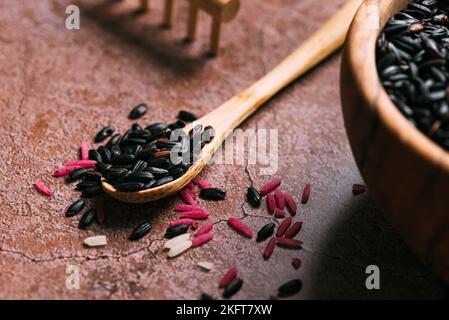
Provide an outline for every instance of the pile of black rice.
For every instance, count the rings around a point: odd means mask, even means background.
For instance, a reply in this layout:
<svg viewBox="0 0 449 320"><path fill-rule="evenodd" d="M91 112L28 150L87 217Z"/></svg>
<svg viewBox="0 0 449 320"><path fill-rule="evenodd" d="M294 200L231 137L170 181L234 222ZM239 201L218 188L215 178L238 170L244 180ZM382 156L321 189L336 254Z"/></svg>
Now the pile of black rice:
<svg viewBox="0 0 449 320"><path fill-rule="evenodd" d="M101 185L101 177L121 191L126 192L139 191L157 187L168 183L182 176L197 159L202 148L214 139L215 131L211 126L203 128L201 124L195 125L187 134L183 129L186 123L198 119L195 115L189 112L181 111L176 122L168 124L160 122L151 124L144 128L137 123L133 124L124 134L116 133L114 127L106 126L97 133L94 139L95 144L109 139L105 144L90 150L88 154L89 160L97 161L94 169L83 168L72 171L67 178L68 183L81 180L77 185L77 189L82 192L82 198L88 198L95 197L103 192ZM146 113L148 107L144 104L140 104L131 111L129 119L137 119Z"/></svg>
<svg viewBox="0 0 449 320"><path fill-rule="evenodd" d="M97 161L95 171L104 178L118 190L124 192L134 192L157 187L168 183L182 176L197 159L200 152L204 145L212 141L215 136L215 131L211 126L203 128L201 124L194 126L187 134L182 130L187 122L196 120L196 116L186 111L181 111L176 122L169 124L159 122L151 124L143 128L136 122L123 134L114 134L115 130L109 125L98 132L94 140L97 144L110 137L106 144L100 146L96 149L89 150L89 159ZM140 104L132 110L129 117L134 120L146 112L146 105Z"/></svg>
<svg viewBox="0 0 449 320"><path fill-rule="evenodd" d="M449 71L447 65L449 61L449 0L422 0L411 4L391 18L383 30L378 40L377 49L377 67L381 81L393 102L407 119L425 135L445 149L449 151Z"/></svg>

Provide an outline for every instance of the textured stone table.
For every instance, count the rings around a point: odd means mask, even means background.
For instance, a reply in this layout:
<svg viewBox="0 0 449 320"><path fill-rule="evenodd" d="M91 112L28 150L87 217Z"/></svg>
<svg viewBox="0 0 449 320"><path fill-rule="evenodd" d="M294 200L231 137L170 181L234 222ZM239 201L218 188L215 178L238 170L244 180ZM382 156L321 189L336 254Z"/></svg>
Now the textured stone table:
<svg viewBox="0 0 449 320"><path fill-rule="evenodd" d="M275 293L279 284L297 276L305 283L302 292L294 298L441 298L444 291L427 268L421 265L382 216L367 194L355 197L351 193L351 184L362 182L347 142L339 103L339 53L282 92L247 121L241 128L277 128L281 137L278 176L284 179L283 188L298 197L305 183L311 181L314 189L309 204L300 207L299 218L305 222L301 238L305 243L303 251L276 250L269 262L261 258L262 245L242 238L223 223L216 225L214 242L167 261L159 240L168 222L177 216L171 208L180 200L173 198L145 205L127 205L111 200L106 205L106 222L83 231L77 228L78 218L64 218L64 210L79 195L72 188L48 174L66 160L77 158L77 148L82 140L89 140L104 125L111 124L123 131L130 124L127 115L132 106L144 100L152 107L140 122L171 121L181 107L203 115L256 80L281 60L338 9L344 0L243 0L242 10L234 22L224 26L221 55L213 60L204 56L208 45L209 19L203 15L199 40L191 45L183 43L186 16L185 1L181 1L177 25L171 31L160 28L162 1L154 1L155 7L151 13L139 16L133 13L137 5L132 1L116 4L99 0L80 0L81 31L65 30L65 9L70 0L2 0L0 4L0 136L2 148L0 155L0 298L177 299L196 299L202 291L220 297L217 281L232 263L236 263L245 282L243 289L234 298L265 299ZM263 217L248 216L244 219L255 231L267 222L265 209L254 210L243 204L245 191L251 179L258 187L271 178L259 175L259 166L213 165L204 171L203 177L217 186L227 188L229 196L224 203L202 202L202 206L213 212L213 222L230 216L259 215ZM381 290L368 291L365 287L365 267L372 264L379 265L381 272ZM128 242L127 237L132 229L142 221L152 221L153 233L138 242ZM110 241L106 248L88 250L82 246L84 237L104 233ZM80 290L67 290L65 283L68 265L79 267L81 272ZM51 199L37 193L31 183L40 179L56 191ZM214 261L215 269L208 273L198 270L197 261ZM303 259L303 266L296 272L289 263L294 255Z"/></svg>

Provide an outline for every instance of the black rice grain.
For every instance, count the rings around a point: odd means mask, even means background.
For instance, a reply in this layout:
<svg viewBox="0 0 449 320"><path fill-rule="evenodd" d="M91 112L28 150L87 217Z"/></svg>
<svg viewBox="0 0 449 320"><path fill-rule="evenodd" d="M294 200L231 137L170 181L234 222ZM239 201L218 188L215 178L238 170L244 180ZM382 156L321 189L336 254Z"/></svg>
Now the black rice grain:
<svg viewBox="0 0 449 320"><path fill-rule="evenodd" d="M200 197L207 200L224 200L226 196L226 191L223 190L218 188L204 188L206 189L201 189L200 193Z"/></svg>
<svg viewBox="0 0 449 320"><path fill-rule="evenodd" d="M95 150L91 149L90 151L89 149L88 156L89 160L93 160L98 162L102 162L103 161L100 154Z"/></svg>
<svg viewBox="0 0 449 320"><path fill-rule="evenodd" d="M157 180L156 181L152 186L153 187L158 187L168 183L174 181L174 177L170 176L166 176Z"/></svg>
<svg viewBox="0 0 449 320"><path fill-rule="evenodd" d="M261 196L256 188L255 188L251 186L251 187L248 188L247 193L247 199L251 206L255 208L259 208L261 204Z"/></svg>
<svg viewBox="0 0 449 320"><path fill-rule="evenodd" d="M144 189L145 186L144 183L138 182L125 182L120 184L119 184L116 186L117 190L121 191L122 192L136 192Z"/></svg>
<svg viewBox="0 0 449 320"><path fill-rule="evenodd" d="M96 187L100 185L100 183L96 181L90 181L86 180L81 182L76 185L76 189L82 191L88 188Z"/></svg>
<svg viewBox="0 0 449 320"><path fill-rule="evenodd" d="M165 238L171 239L182 234L184 234L188 231L189 227L189 225L185 224L181 224L179 225L173 226L166 229L165 236Z"/></svg>
<svg viewBox="0 0 449 320"><path fill-rule="evenodd" d="M81 198L71 204L68 208L66 212L66 216L69 217L71 217L77 214L82 211L86 204L86 203L85 199Z"/></svg>
<svg viewBox="0 0 449 320"><path fill-rule="evenodd" d="M223 297L225 298L229 298L239 292L242 287L243 283L243 280L239 278L234 278L225 289L223 293Z"/></svg>
<svg viewBox="0 0 449 320"><path fill-rule="evenodd" d="M109 168L103 171L103 175L106 179L111 181L116 180L117 180L124 177L128 172L129 171L125 168Z"/></svg>
<svg viewBox="0 0 449 320"><path fill-rule="evenodd" d="M154 123L154 124L147 126L145 129L150 131L151 132L153 136L157 137L158 136L165 131L168 127L168 125L164 123Z"/></svg>
<svg viewBox="0 0 449 320"><path fill-rule="evenodd" d="M90 171L83 177L83 181L90 181L100 183L101 181L101 176L95 172L94 171Z"/></svg>
<svg viewBox="0 0 449 320"><path fill-rule="evenodd" d="M108 137L110 136L114 133L115 129L113 127L109 126L108 126L106 127L105 127L98 132L94 140L95 143L98 143L104 140Z"/></svg>
<svg viewBox="0 0 449 320"><path fill-rule="evenodd" d="M135 146L142 145L146 143L146 139L142 138L129 138L121 143L123 144L121 145L128 146ZM133 153L135 152L130 152Z"/></svg>
<svg viewBox="0 0 449 320"><path fill-rule="evenodd" d="M140 239L146 235L151 231L152 227L153 226L149 223L143 223L136 228L134 229L129 238L130 240L135 241Z"/></svg>
<svg viewBox="0 0 449 320"><path fill-rule="evenodd" d="M109 149L110 148L115 145L116 145L120 142L122 135L120 134L116 134L112 136L109 140L106 145Z"/></svg>
<svg viewBox="0 0 449 320"><path fill-rule="evenodd" d="M258 242L262 242L264 241L273 235L276 225L275 223L269 223L264 226L258 231L256 241Z"/></svg>
<svg viewBox="0 0 449 320"><path fill-rule="evenodd" d="M148 108L148 107L145 103L141 103L132 109L129 115L129 119L137 119L141 117L147 112Z"/></svg>
<svg viewBox="0 0 449 320"><path fill-rule="evenodd" d="M110 147L109 148L111 152L111 155L113 158L118 156L122 154L122 151L119 145L113 145Z"/></svg>
<svg viewBox="0 0 449 320"><path fill-rule="evenodd" d="M123 154L130 154L135 156L143 151L143 147L140 145L133 145L131 146L123 146L124 150Z"/></svg>
<svg viewBox="0 0 449 320"><path fill-rule="evenodd" d="M302 288L302 281L298 279L295 279L285 283L278 288L278 296L281 297L286 297L294 295L298 293Z"/></svg>
<svg viewBox="0 0 449 320"><path fill-rule="evenodd" d="M153 159L149 161L148 160L147 166L151 168L166 169L170 164L170 163L169 159L165 158L156 158L158 159ZM166 174L167 172L163 173Z"/></svg>
<svg viewBox="0 0 449 320"><path fill-rule="evenodd" d="M124 180L126 182L140 182L146 184L150 182L155 180L154 175L149 172L139 172L137 173L133 173L125 177Z"/></svg>
<svg viewBox="0 0 449 320"><path fill-rule="evenodd" d="M124 165L133 164L135 160L135 156L132 154L122 154L118 156L111 159L111 163L115 165Z"/></svg>
<svg viewBox="0 0 449 320"><path fill-rule="evenodd" d="M146 148L136 154L137 159L147 161L151 159L155 153L155 150L147 148ZM146 166L149 164L147 163L144 165Z"/></svg>
<svg viewBox="0 0 449 320"><path fill-rule="evenodd" d="M175 180L184 174L184 169L181 167L174 167L170 169L169 170L169 175L171 175Z"/></svg>
<svg viewBox="0 0 449 320"><path fill-rule="evenodd" d="M200 297L200 300L206 301L211 300L215 300L214 297L206 293L202 293Z"/></svg>
<svg viewBox="0 0 449 320"><path fill-rule="evenodd" d="M185 127L185 123L183 121L179 120L175 122L168 125L168 128L172 130L174 130L181 129Z"/></svg>
<svg viewBox="0 0 449 320"><path fill-rule="evenodd" d="M103 188L102 190L101 186L97 186L95 187L91 187L84 189L81 196L84 198L92 198L97 196L103 193Z"/></svg>
<svg viewBox="0 0 449 320"><path fill-rule="evenodd" d="M186 122L192 122L197 120L199 118L194 114L192 113L187 111L181 110L178 115L178 119L183 121Z"/></svg>
<svg viewBox="0 0 449 320"><path fill-rule="evenodd" d="M131 129L133 131L141 131L145 130L137 123L133 123L135 124L132 124Z"/></svg>
<svg viewBox="0 0 449 320"><path fill-rule="evenodd" d="M96 167L95 165L95 170L99 172L100 173L101 173L106 170L109 166L103 162L97 162Z"/></svg>
<svg viewBox="0 0 449 320"><path fill-rule="evenodd" d="M95 208L91 208L83 214L83 215L79 222L79 227L80 229L84 229L86 228L93 223L96 218L97 212Z"/></svg>
<svg viewBox="0 0 449 320"><path fill-rule="evenodd" d="M104 162L109 163L112 157L112 153L111 152L108 148L109 147L104 146L100 146L97 150L97 151L100 155L103 161Z"/></svg>
<svg viewBox="0 0 449 320"><path fill-rule="evenodd" d="M141 160L138 160L134 165L131 170L133 174L134 173L139 173L143 171L146 168L147 164L145 161Z"/></svg>
<svg viewBox="0 0 449 320"><path fill-rule="evenodd" d="M153 180L149 181L144 184L144 189L143 187L144 191L146 189L152 188L156 183L156 180Z"/></svg>
<svg viewBox="0 0 449 320"><path fill-rule="evenodd" d="M89 170L85 168L80 168L78 169L73 170L75 171L70 172L66 179L66 182L70 183L71 182L78 180L82 178L88 174Z"/></svg>

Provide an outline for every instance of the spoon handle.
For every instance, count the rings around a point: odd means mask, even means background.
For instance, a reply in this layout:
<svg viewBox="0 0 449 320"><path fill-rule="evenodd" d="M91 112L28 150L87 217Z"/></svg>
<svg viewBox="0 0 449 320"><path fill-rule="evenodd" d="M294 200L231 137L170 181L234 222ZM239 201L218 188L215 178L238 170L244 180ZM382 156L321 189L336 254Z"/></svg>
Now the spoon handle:
<svg viewBox="0 0 449 320"><path fill-rule="evenodd" d="M219 147L231 130L239 126L242 122L259 108L264 103L283 88L296 79L311 69L330 55L343 45L348 30L352 20L356 12L363 0L349 0L342 8L315 33L276 67L262 78L245 90L230 99L222 105L199 120L204 126L210 125L214 127L217 133L217 137L214 141L215 149Z"/></svg>

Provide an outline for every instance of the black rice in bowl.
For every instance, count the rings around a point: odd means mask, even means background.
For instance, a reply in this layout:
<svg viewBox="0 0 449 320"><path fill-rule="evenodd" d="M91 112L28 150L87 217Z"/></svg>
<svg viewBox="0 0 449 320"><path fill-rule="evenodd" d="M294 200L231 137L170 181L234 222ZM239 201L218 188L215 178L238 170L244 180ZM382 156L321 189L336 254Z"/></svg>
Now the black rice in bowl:
<svg viewBox="0 0 449 320"><path fill-rule="evenodd" d="M425 0L412 3L389 20L378 39L376 56L378 73L382 83L393 102L407 119L424 134L445 149L449 151L449 71L448 67L449 59L449 0Z"/></svg>

